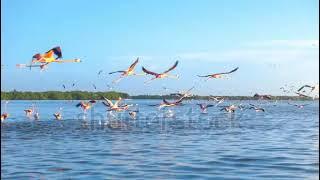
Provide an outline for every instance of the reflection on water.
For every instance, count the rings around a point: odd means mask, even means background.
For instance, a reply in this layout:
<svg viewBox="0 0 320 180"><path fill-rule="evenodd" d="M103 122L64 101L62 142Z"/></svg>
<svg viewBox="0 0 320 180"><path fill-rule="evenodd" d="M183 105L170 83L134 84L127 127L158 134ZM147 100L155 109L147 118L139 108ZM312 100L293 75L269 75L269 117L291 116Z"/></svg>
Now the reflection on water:
<svg viewBox="0 0 320 180"><path fill-rule="evenodd" d="M23 109L30 106L31 102L25 101L10 101L6 109L12 116L1 125L1 177L5 179L60 179L65 178L88 179L125 179L129 178L138 179L184 179L195 178L202 179L215 177L220 178L259 178L316 179L319 171L318 155L319 151L319 102L314 102L303 109L299 109L284 102L278 102L276 106L269 102L262 102L261 106L266 109L266 113L247 110L239 110L234 113L221 112L219 107L214 107L202 114L195 102L179 107L160 110L146 105L159 102L155 100L136 100L132 103L140 104L136 119L132 119L128 113L114 113L106 112L102 104L98 103L93 110L85 114L75 107L76 102L56 101L41 101L37 103L40 116L38 121L25 117ZM60 121L54 120L53 114L58 107L63 107L62 113L64 118ZM236 102L226 101L226 105ZM248 103L242 100L242 104Z"/></svg>

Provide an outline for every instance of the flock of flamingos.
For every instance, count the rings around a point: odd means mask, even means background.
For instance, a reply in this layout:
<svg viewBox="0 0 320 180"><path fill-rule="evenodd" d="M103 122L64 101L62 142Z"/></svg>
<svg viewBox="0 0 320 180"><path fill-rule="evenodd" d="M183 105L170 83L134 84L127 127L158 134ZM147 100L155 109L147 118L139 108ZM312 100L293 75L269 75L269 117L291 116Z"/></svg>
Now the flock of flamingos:
<svg viewBox="0 0 320 180"><path fill-rule="evenodd" d="M51 63L65 63L70 62L77 63L82 61L80 59L62 60L62 52L60 46L53 48L42 54L39 53L34 55L30 64L17 64L17 68L34 68L38 67L42 71L46 69ZM146 84L158 79L171 78L178 78L180 76L168 74L178 66L179 61L175 61L174 65L164 72L158 73L142 67L143 73L139 74L135 73L135 68L139 61L139 57L125 70L121 70L108 73L111 74L120 73L120 76L112 83L118 83L122 79L129 76L142 75L149 75L153 77L145 82ZM225 111L232 114L237 109L243 110L244 109L251 109L257 112L264 112L265 109L252 104L244 105L235 105L221 106L220 104L224 102L224 97L216 97L210 96L208 100L212 100L216 104L208 104L204 103L196 104L199 106L202 113L206 113L209 107L216 107L219 105L221 111ZM102 104L106 107L108 112L118 112L127 111L132 119L135 119L138 112L138 110L131 110L133 105L124 103L121 97L114 102L102 96L103 99ZM173 101L169 101L164 98L161 103L149 106L156 106L159 108L172 107L182 105L183 100L192 96L191 91L194 87L193 87L185 92L176 93L177 99ZM319 93L319 84L313 85L304 85L293 92L302 97L311 97L310 93L314 92L317 94ZM219 73L215 73L207 75L197 75L200 77L206 78L205 81L210 79L223 78L235 72L240 68L237 67L230 71ZM98 101L94 100L82 101L75 106L82 109L85 113ZM39 113L33 105L32 107L24 110L27 117L32 117L36 120L40 119ZM256 94L253 96L258 99L272 100L272 95L262 95ZM59 111L53 114L53 115L56 120L61 120L62 116L61 107ZM8 112L1 113L1 123L9 117ZM307 104L290 104L302 109ZM291 92L285 87L281 87L283 92ZM313 98L319 97L316 94ZM102 70L98 72L98 74L102 73ZM5 112L6 110L7 100L5 106ZM64 89L65 85L63 85Z"/></svg>

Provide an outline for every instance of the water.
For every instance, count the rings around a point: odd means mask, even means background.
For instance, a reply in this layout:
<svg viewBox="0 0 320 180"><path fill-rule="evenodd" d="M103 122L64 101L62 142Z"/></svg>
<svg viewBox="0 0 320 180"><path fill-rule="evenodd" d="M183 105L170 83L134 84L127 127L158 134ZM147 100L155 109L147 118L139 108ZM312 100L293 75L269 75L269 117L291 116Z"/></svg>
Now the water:
<svg viewBox="0 0 320 180"><path fill-rule="evenodd" d="M319 167L319 102L291 102L299 104L311 104L301 109L290 105L285 101L272 102L264 101L259 102L260 106L265 108L266 112L257 112L250 110L238 110L233 115L222 111L217 107L210 107L207 114L200 113L200 109L195 104L200 101L187 102L184 106L159 111L156 107L147 106L147 104L156 104L161 100L132 100L127 103L139 104L139 112L136 120L132 120L127 113L111 114L106 114L104 106L99 102L92 111L88 112L84 121L80 110L74 106L78 101L71 102L65 101L43 101L37 102L40 114L40 120L36 121L25 117L23 110L31 105L32 101L10 101L6 110L12 115L1 126L1 178L7 179L152 179L244 179L318 179ZM52 114L58 111L59 107L63 108L63 121L55 121ZM234 104L240 101L226 101L222 105ZM258 105L258 101L242 101L241 104L254 103Z"/></svg>

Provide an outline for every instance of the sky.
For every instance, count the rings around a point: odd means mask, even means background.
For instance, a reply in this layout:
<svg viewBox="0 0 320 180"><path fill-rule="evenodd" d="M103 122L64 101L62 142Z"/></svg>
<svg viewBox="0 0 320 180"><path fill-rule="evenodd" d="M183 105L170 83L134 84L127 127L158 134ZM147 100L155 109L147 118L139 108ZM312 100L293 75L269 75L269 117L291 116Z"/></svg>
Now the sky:
<svg viewBox="0 0 320 180"><path fill-rule="evenodd" d="M124 79L117 84L113 86L112 90L126 92L131 95L144 94L165 94L181 90L185 90L195 86L193 93L201 95L251 95L255 93L264 94L283 95L280 88L286 84L298 87L305 84L314 84L319 82L319 0L226 0L222 1L214 0L163 0L159 1L141 0L97 0L93 1L85 0L30 0L26 1L16 0L1 0L1 91L17 90L31 91L63 90L62 84L66 84L66 90L83 90L94 91L92 84L96 85L98 91L107 91L111 90L108 86L118 75L107 75L108 72L127 69L137 57L141 58L135 71L141 72L141 66L156 72L163 72L179 60L178 66L171 74L178 74L180 79L163 79L154 81L146 86L144 82L152 76L135 76ZM23 63L29 63L34 54L45 52L55 46L62 47L63 57L67 59L80 58L82 63L50 64L48 69L42 73L37 69L22 69L16 68L16 64ZM213 79L206 81L196 76L233 70L236 66L240 69L225 79ZM99 70L103 70L101 76L96 75ZM76 87L72 88L71 83L76 83Z"/></svg>

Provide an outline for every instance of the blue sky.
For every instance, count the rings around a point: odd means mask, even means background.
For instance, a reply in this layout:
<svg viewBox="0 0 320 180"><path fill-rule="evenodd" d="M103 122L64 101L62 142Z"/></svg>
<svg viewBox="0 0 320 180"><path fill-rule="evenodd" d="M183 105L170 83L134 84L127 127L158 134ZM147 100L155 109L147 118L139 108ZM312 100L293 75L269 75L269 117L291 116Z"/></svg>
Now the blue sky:
<svg viewBox="0 0 320 180"><path fill-rule="evenodd" d="M174 90L185 90L196 84L194 93L204 95L210 94L225 95L251 95L256 92L281 95L280 87L285 84L299 86L308 83L318 83L319 63L319 26L318 9L319 5L317 0L241 0L228 0L224 1L212 0L163 0L159 1L141 0L97 0L93 1L85 0L58 0L54 1L44 0L1 0L1 64L3 64L1 84L2 90L29 90L33 91L62 90L62 84L66 84L69 91L73 82L77 82L77 89L84 90L93 90L91 83L95 83L99 91L108 91L107 85L118 76L114 75L105 75L98 77L97 72L101 69L105 72L126 69L137 57L141 58L136 70L140 72L142 65L156 72L165 70L173 64L175 60L179 60L179 66L171 73L180 75L180 80L166 79L152 82L148 85L143 84L149 77L131 77L120 82L112 89L133 94L155 94L170 93L163 90L162 85ZM40 72L37 68L30 71L26 69L16 69L15 64L29 62L33 54L40 52L44 52L57 45L61 46L64 58L80 58L84 62L75 64L51 64L45 72ZM195 75L212 73L231 70L236 67L240 68L228 79L203 81Z"/></svg>

